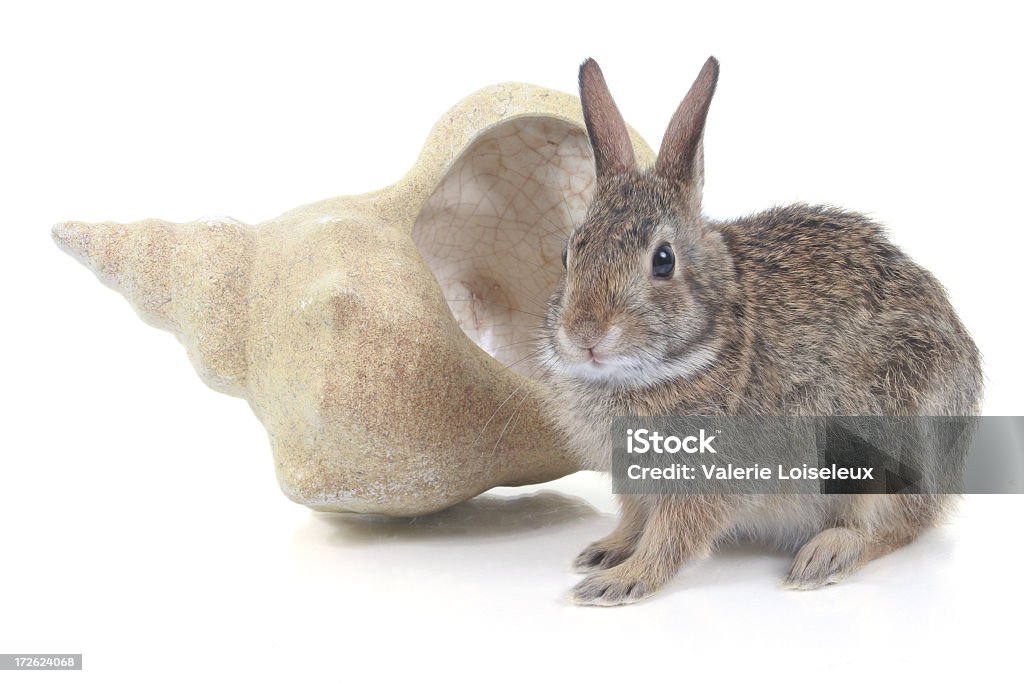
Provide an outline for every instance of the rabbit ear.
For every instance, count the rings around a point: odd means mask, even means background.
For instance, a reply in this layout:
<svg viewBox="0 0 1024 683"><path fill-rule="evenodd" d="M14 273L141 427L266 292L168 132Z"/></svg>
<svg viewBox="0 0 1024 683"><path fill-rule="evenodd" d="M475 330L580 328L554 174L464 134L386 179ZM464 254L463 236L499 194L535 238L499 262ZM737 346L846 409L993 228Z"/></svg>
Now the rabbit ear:
<svg viewBox="0 0 1024 683"><path fill-rule="evenodd" d="M665 133L655 166L655 173L679 185L681 191L695 194L699 200L703 184L703 134L711 100L714 94L719 72L719 62L713 57L709 57L687 94L678 107Z"/></svg>
<svg viewBox="0 0 1024 683"><path fill-rule="evenodd" d="M584 118L594 154L597 177L627 172L635 168L634 152L625 123L609 91L598 63L592 59L587 59L580 67L579 82Z"/></svg>

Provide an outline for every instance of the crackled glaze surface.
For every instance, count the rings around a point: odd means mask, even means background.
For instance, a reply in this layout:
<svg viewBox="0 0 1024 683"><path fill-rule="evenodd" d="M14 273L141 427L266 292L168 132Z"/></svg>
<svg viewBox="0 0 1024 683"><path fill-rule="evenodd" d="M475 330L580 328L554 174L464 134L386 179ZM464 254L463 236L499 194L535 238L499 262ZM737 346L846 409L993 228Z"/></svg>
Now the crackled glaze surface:
<svg viewBox="0 0 1024 683"><path fill-rule="evenodd" d="M411 234L428 265L432 269L460 326L475 343L514 371L531 376L536 369L532 356L534 332L561 271L561 253L571 225L583 220L594 180L592 158L585 132L568 122L538 117L519 119L482 134L457 161L426 202Z"/></svg>
<svg viewBox="0 0 1024 683"><path fill-rule="evenodd" d="M541 414L531 354L534 328L560 272L560 251L571 224L582 219L593 183L592 159L577 98L523 84L503 84L479 91L456 106L435 126L415 167L399 182L378 192L309 204L254 227L216 216L181 225L153 220L128 225L63 223L53 227L57 243L127 298L146 322L176 333L201 377L216 390L247 399L270 436L279 484L290 499L317 509L411 516L441 509L495 486L536 483L578 470ZM638 158L650 161L650 149L635 137Z"/></svg>

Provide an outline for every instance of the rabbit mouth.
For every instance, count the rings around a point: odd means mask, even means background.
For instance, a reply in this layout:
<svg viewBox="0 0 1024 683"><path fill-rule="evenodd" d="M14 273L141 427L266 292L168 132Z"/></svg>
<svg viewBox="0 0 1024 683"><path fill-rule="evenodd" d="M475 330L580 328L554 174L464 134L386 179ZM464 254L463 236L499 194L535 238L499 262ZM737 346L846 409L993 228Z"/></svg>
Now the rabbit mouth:
<svg viewBox="0 0 1024 683"><path fill-rule="evenodd" d="M562 358L559 364L561 373L570 376L587 381L606 384L628 384L633 383L637 370L641 368L638 359L632 359L607 352L599 352L595 354L589 349L584 352L585 358L578 360L573 360Z"/></svg>
<svg viewBox="0 0 1024 683"><path fill-rule="evenodd" d="M697 345L678 357L668 358L659 358L655 356L641 356L598 354L597 359L579 360L570 360L559 354L559 362L554 364L560 374L598 386L640 388L690 379L712 366L718 355L718 348L713 345Z"/></svg>

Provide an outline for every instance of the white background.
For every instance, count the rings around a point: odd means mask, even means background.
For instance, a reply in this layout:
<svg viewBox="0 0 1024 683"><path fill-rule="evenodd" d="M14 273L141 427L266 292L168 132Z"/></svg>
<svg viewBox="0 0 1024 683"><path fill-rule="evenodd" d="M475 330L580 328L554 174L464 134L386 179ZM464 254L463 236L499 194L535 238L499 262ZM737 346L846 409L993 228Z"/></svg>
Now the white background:
<svg viewBox="0 0 1024 683"><path fill-rule="evenodd" d="M0 9L0 225L3 232L3 447L0 453L0 652L84 652L85 672L32 675L105 681L179 679L355 680L401 673L439 679L571 676L593 681L613 676L856 678L1009 672L1019 644L1022 500L1016 496L970 498L955 521L835 587L808 594L778 588L789 558L759 548L731 549L684 571L672 586L648 602L620 609L578 608L566 603L572 555L615 524L608 481L588 473L527 490L502 491L419 521L353 520L312 513L287 501L276 488L266 436L244 402L211 392L198 380L173 336L142 325L126 303L51 244L49 225L65 219L130 221L153 216L182 222L218 212L255 224L309 200L376 189L399 178L413 162L432 123L461 97L486 84L513 79L573 92L579 61L597 57L626 118L656 147L669 117L708 54L719 57L723 74L707 127L707 213L722 218L796 200L833 203L869 213L890 226L893 239L939 276L986 357L987 414L1022 414L1020 337L1022 108L1020 24L1012 3L914 7L865 3L740 6L633 0L608 6L541 3L286 3L31 3Z"/></svg>

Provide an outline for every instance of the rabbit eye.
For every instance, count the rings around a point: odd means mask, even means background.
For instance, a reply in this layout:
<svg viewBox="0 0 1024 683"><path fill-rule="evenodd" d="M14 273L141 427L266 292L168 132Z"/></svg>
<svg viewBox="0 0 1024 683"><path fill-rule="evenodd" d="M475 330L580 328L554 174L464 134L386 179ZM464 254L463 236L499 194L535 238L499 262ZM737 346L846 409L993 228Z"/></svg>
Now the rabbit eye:
<svg viewBox="0 0 1024 683"><path fill-rule="evenodd" d="M567 269L567 263L568 247L563 248L562 256L562 260L563 268Z"/></svg>
<svg viewBox="0 0 1024 683"><path fill-rule="evenodd" d="M667 278L671 276L674 270L675 258L672 249L667 243L657 248L653 255L652 264L652 272L654 277L659 278Z"/></svg>

